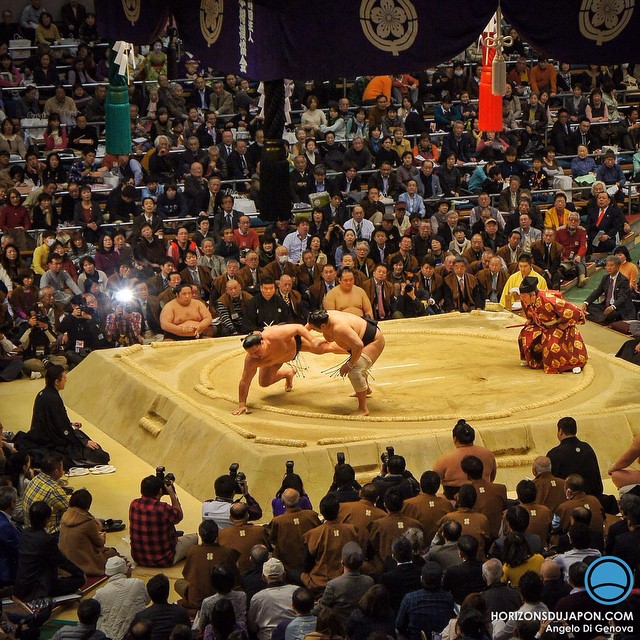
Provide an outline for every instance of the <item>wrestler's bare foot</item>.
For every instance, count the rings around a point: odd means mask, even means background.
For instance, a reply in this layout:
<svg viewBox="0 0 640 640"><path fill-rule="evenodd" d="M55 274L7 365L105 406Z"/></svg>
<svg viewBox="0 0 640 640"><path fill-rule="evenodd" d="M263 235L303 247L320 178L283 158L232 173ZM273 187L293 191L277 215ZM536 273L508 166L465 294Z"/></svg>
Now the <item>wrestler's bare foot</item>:
<svg viewBox="0 0 640 640"><path fill-rule="evenodd" d="M285 385L285 392L289 392L292 391L293 387L293 379L295 375L295 371L291 370L290 372L286 374L285 379L286 380Z"/></svg>
<svg viewBox="0 0 640 640"><path fill-rule="evenodd" d="M366 393L367 396L371 396L373 392L371 388L369 387L368 386ZM355 392L351 394L350 395L349 397L357 397L357 395Z"/></svg>
<svg viewBox="0 0 640 640"><path fill-rule="evenodd" d="M359 409L351 413L351 415L356 416L368 416L369 414L369 410L365 408L366 409Z"/></svg>

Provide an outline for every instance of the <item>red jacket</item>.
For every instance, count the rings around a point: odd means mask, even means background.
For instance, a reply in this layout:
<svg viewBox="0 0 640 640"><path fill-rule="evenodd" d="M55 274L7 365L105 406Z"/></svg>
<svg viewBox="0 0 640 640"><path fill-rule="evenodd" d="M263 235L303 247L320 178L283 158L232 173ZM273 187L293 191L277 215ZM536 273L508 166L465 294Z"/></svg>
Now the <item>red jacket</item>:
<svg viewBox="0 0 640 640"><path fill-rule="evenodd" d="M585 229L579 225L574 234L569 234L568 230L566 226L562 226L557 229L555 238L556 242L563 246L562 260L569 260L577 255L582 258L586 255L587 247L587 237Z"/></svg>
<svg viewBox="0 0 640 640"><path fill-rule="evenodd" d="M31 229L31 220L30 220L27 208L21 205L15 206L8 204L0 208L0 229L6 231L18 227L22 227L26 230Z"/></svg>

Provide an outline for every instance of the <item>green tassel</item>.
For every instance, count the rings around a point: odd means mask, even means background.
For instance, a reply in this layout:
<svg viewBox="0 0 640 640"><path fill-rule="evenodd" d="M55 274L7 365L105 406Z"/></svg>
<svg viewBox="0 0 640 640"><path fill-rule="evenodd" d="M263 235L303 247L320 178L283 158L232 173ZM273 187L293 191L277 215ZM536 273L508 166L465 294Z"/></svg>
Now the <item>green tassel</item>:
<svg viewBox="0 0 640 640"><path fill-rule="evenodd" d="M132 147L130 121L129 96L126 78L119 74L118 66L115 62L115 52L112 47L114 43L110 42L109 84L105 106L106 136L106 153L117 155L130 154Z"/></svg>
<svg viewBox="0 0 640 640"><path fill-rule="evenodd" d="M130 153L132 147L130 121L130 114L128 90L126 86L116 86L110 85L108 89L105 108L106 122L106 147L107 153L117 155Z"/></svg>

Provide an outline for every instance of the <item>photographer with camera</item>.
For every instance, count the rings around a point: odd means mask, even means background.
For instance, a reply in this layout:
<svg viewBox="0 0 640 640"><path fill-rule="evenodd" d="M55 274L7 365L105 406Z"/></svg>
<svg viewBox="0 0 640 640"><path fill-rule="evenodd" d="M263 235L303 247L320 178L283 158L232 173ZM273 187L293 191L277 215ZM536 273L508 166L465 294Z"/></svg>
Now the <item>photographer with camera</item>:
<svg viewBox="0 0 640 640"><path fill-rule="evenodd" d="M92 350L99 349L104 338L94 315L94 309L88 306L87 300L80 294L72 299L68 307L68 312L61 321L60 328L66 358L71 367L80 363Z"/></svg>
<svg viewBox="0 0 640 640"><path fill-rule="evenodd" d="M414 276L413 283L402 283L400 289L400 295L395 299L394 310L392 317L394 319L420 317L427 314L426 310L420 299L416 295L415 286L416 288L417 277Z"/></svg>
<svg viewBox="0 0 640 640"><path fill-rule="evenodd" d="M286 471L280 488L271 503L274 518L285 513L286 507L284 503L283 494L287 489L294 489L299 495L299 509L304 510L313 508L309 497L304 490L302 478L298 474L294 473L294 461L288 460L285 465Z"/></svg>
<svg viewBox="0 0 640 640"><path fill-rule="evenodd" d="M115 308L114 313L107 315L105 323L105 336L107 341L114 347L124 347L143 343L144 339L142 335L142 318L141 314L135 311L134 304L130 301L126 302L117 302Z"/></svg>
<svg viewBox="0 0 640 640"><path fill-rule="evenodd" d="M340 503L353 502L360 500L359 491L362 487L356 480L355 471L351 465L345 463L345 458L344 453L340 452L336 455L338 461L334 469L333 483L327 492L335 495Z"/></svg>
<svg viewBox="0 0 640 640"><path fill-rule="evenodd" d="M396 455L393 447L388 446L386 451L381 456L381 472L373 481L378 489L379 495L376 505L380 508L384 508L384 500L386 492L392 488L404 499L408 499L418 495L420 488L418 482L412 474L406 470L406 462L404 456Z"/></svg>
<svg viewBox="0 0 640 640"><path fill-rule="evenodd" d="M20 338L24 358L23 365L23 373L33 379L42 378L48 362L65 367L67 363L66 357L59 355L54 355L56 348L56 337L50 325L48 316L35 310L29 312L28 327Z"/></svg>
<svg viewBox="0 0 640 640"><path fill-rule="evenodd" d="M159 467L155 476L149 475L141 481L141 497L133 500L129 509L131 552L132 558L138 565L146 567L170 567L185 558L190 547L197 543L197 534L178 535L175 526L183 520L183 511L175 490L172 473L165 476L163 467ZM164 495L170 496L170 505L161 500Z"/></svg>
<svg viewBox="0 0 640 640"><path fill-rule="evenodd" d="M258 503L249 493L245 474L239 470L239 463L233 463L229 469L229 474L218 477L214 483L215 499L204 501L202 509L202 520L214 520L221 530L232 525L230 511L232 506L244 498L248 511L248 521L259 520L262 516L262 508ZM242 495L238 500L234 499L236 495Z"/></svg>

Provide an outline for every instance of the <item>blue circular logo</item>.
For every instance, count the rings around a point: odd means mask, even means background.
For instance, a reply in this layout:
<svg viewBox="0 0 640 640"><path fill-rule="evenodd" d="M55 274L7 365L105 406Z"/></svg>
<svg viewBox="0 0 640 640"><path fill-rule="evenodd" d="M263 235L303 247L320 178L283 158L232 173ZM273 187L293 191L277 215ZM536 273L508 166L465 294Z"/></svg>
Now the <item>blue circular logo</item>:
<svg viewBox="0 0 640 640"><path fill-rule="evenodd" d="M589 596L598 603L604 605L614 605L626 599L633 588L634 582L633 572L627 563L615 556L603 556L589 565L585 577L585 587Z"/></svg>

